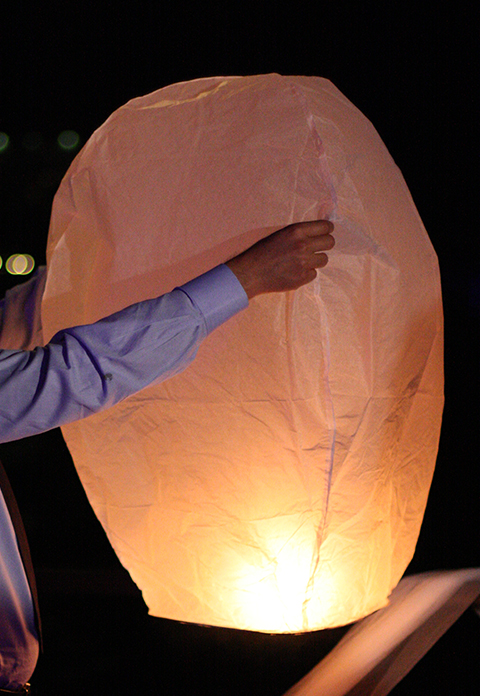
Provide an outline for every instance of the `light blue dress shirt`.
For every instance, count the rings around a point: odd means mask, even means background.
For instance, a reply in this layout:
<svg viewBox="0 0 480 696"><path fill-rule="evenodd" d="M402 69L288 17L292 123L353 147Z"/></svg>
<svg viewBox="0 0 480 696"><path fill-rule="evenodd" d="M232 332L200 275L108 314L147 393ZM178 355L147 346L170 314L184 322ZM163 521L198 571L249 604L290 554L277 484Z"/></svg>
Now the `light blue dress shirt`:
<svg viewBox="0 0 480 696"><path fill-rule="evenodd" d="M0 443L23 438L80 419L109 407L147 386L164 380L183 370L193 359L202 340L219 325L248 305L248 299L242 286L227 266L221 265L168 294L133 305L91 325L72 328L58 333L47 346L30 351L0 350Z"/></svg>
<svg viewBox="0 0 480 696"><path fill-rule="evenodd" d="M0 442L20 439L82 418L109 407L150 385L164 380L183 370L194 358L202 340L218 326L248 305L248 299L241 285L227 266L222 265L166 295L133 305L94 324L70 329L58 333L47 346L30 351L20 350L0 350ZM38 638L35 626L32 598L9 513L0 490L0 688L19 688L31 677L38 657Z"/></svg>

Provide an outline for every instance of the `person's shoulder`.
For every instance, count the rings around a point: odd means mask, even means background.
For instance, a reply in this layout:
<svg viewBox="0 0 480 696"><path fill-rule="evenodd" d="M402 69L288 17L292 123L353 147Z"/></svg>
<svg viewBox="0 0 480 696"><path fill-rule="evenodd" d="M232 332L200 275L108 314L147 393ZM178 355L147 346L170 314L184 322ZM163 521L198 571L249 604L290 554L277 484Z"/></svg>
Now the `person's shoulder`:
<svg viewBox="0 0 480 696"><path fill-rule="evenodd" d="M46 281L46 266L39 266L26 283L20 283L7 291L4 298L0 302L0 348L7 349L16 349L31 350L37 346L43 345L43 339L41 319L41 304Z"/></svg>

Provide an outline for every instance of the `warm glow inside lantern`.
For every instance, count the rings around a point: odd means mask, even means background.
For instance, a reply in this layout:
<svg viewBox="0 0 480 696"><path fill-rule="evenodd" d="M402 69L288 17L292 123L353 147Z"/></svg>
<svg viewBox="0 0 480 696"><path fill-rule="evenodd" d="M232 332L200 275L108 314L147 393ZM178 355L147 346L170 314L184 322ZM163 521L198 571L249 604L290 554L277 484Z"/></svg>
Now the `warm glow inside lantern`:
<svg viewBox="0 0 480 696"><path fill-rule="evenodd" d="M184 621L268 632L300 632L350 623L385 605L413 554L423 516L437 451L443 401L441 296L437 260L401 174L370 122L328 81L314 77L285 77L274 74L246 77L211 78L173 85L127 103L96 131L71 166L54 200L48 248L48 272L42 312L46 341L61 328L95 320L139 300L159 295L235 255L266 235L293 222L326 217L335 222L336 246L316 281L294 293L261 296L205 340L194 363L182 374L144 391L108 411L62 428L88 497L115 550L142 592L151 614Z"/></svg>

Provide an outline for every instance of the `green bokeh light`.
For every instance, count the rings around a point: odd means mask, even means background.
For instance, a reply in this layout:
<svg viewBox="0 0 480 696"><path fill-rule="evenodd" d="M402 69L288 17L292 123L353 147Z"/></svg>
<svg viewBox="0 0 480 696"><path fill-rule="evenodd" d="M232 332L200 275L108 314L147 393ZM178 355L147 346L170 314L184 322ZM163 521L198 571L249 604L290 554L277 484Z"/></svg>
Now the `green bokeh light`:
<svg viewBox="0 0 480 696"><path fill-rule="evenodd" d="M4 132L0 132L0 152L1 152L5 151L8 147L10 140L9 136L5 133Z"/></svg>
<svg viewBox="0 0 480 696"><path fill-rule="evenodd" d="M80 139L78 133L72 130L65 130L60 133L57 139L58 144L61 149L69 151L74 149L78 146Z"/></svg>

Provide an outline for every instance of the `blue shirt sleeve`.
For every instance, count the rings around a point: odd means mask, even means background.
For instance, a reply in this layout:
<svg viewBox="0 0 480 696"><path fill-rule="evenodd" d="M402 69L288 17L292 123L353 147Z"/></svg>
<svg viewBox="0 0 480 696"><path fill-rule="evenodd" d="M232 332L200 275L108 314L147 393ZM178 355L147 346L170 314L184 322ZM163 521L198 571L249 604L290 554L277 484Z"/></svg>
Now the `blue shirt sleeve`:
<svg viewBox="0 0 480 696"><path fill-rule="evenodd" d="M162 381L182 371L194 358L202 340L218 326L248 305L248 299L241 285L227 266L221 265L181 287L159 298L138 303L93 324L70 329L57 333L47 346L30 351L0 350L0 442L15 440L51 429L105 409L148 386Z"/></svg>

